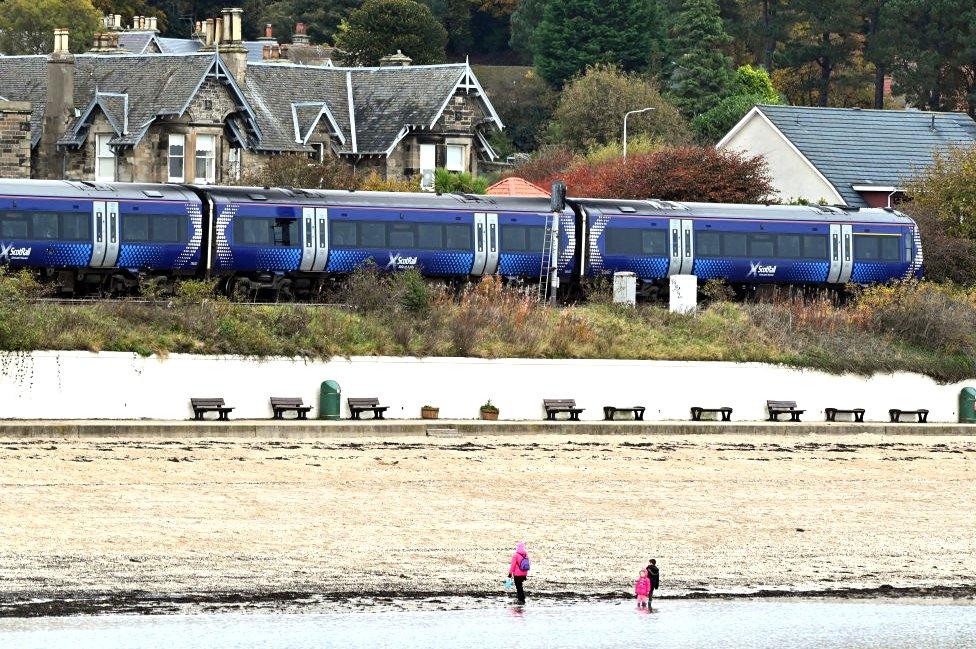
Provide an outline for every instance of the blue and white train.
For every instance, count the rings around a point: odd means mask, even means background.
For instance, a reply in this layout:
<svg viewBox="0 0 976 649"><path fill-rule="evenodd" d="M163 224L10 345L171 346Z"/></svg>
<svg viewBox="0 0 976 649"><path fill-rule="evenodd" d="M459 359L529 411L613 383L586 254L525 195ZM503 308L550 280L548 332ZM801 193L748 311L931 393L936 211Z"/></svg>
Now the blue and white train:
<svg viewBox="0 0 976 649"><path fill-rule="evenodd" d="M457 280L494 274L513 280L538 281L549 265L547 226L554 219L548 199L532 198L173 185L17 180L0 180L0 264L37 270L56 280L64 292L114 294L134 290L145 277L216 277L229 292L237 287L289 294L315 291L326 279L344 275L369 260L386 270L416 268L425 276ZM918 228L911 218L891 209L854 209L815 206L735 205L569 198L556 216L558 222L557 273L563 287L578 286L582 279L622 271L634 272L645 290L665 284L669 275L691 273L702 279L722 278L736 285L784 284L821 285L867 284L921 276L923 258Z"/></svg>

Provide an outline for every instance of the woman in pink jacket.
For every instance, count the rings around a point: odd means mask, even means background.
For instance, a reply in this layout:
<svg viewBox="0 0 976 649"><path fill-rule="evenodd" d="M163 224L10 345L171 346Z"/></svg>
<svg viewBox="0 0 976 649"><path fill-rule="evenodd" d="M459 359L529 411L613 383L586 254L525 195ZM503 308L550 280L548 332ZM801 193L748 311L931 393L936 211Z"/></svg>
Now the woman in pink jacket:
<svg viewBox="0 0 976 649"><path fill-rule="evenodd" d="M517 600L519 604L525 604L525 597L523 585L530 569L530 563L524 542L519 542L512 557L508 576L513 579L516 587L517 595Z"/></svg>
<svg viewBox="0 0 976 649"><path fill-rule="evenodd" d="M650 578L649 580L647 570L641 570L640 575L635 584L635 592L637 600L638 609L648 607L649 603L649 598L652 588Z"/></svg>

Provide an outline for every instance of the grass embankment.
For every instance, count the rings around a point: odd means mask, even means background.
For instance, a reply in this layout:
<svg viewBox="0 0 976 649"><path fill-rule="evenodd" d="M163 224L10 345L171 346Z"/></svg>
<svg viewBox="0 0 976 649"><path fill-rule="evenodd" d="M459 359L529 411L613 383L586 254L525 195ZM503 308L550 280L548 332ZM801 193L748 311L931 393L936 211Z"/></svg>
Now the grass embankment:
<svg viewBox="0 0 976 649"><path fill-rule="evenodd" d="M132 351L143 355L177 353L307 356L317 358L358 355L384 355L754 361L861 374L904 370L923 373L943 382L973 377L976 354L976 294L933 285L912 283L868 289L851 305L837 308L828 302L796 299L755 304L714 301L695 315L676 315L658 306L623 307L609 304L598 291L586 305L552 310L538 305L532 298L488 280L458 295L429 286L413 273L385 276L366 270L351 277L338 297L350 307L295 304L244 305L204 296L210 287L198 282L186 282L167 303L124 300L75 304L36 301L38 285L27 275L0 275L0 349L10 351L53 350Z"/></svg>

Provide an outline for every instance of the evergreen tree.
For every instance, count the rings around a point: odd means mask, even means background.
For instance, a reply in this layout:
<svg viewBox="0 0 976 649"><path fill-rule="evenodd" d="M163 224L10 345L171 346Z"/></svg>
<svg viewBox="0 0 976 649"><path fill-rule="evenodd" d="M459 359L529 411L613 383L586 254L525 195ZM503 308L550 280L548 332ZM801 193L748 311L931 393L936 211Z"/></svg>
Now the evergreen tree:
<svg viewBox="0 0 976 649"><path fill-rule="evenodd" d="M669 98L686 116L691 117L704 113L724 97L732 79L733 61L723 50L730 45L731 39L725 31L715 0L683 0L679 14L674 17L670 31L671 37L669 45L673 57L669 67L670 85Z"/></svg>
<svg viewBox="0 0 976 649"><path fill-rule="evenodd" d="M620 66L624 71L645 71L653 68L662 51L662 40L657 0L553 0L546 3L542 19L532 37L535 65L542 77L555 86L561 86L569 79L579 74L589 66L598 63L607 63Z"/></svg>
<svg viewBox="0 0 976 649"><path fill-rule="evenodd" d="M417 64L439 63L443 61L448 37L446 30L434 16L429 7L411 0L367 0L362 7L351 12L348 18L340 24L335 39L335 47L341 51L344 63L356 65L377 65L382 57L400 50Z"/></svg>
<svg viewBox="0 0 976 649"><path fill-rule="evenodd" d="M531 61L533 49L532 43L533 35L542 19L547 0L521 0L511 18L511 27L510 46L514 53L523 61Z"/></svg>
<svg viewBox="0 0 976 649"><path fill-rule="evenodd" d="M798 68L813 64L817 71L816 85L819 106L828 106L832 79L838 67L850 63L858 45L857 37L863 25L860 10L862 0L793 0L792 5L796 24L795 37L789 44L782 57L787 67Z"/></svg>

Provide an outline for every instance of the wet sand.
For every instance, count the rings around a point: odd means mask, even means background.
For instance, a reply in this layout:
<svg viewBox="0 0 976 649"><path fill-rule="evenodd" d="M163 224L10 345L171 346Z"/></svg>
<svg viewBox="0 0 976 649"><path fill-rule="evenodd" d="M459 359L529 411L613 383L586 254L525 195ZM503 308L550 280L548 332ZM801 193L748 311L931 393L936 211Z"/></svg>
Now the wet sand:
<svg viewBox="0 0 976 649"><path fill-rule="evenodd" d="M460 606L499 596L513 545L519 538L527 540L534 565L527 587L531 597L572 600L629 596L638 571L652 555L660 561L664 596L723 596L748 593L853 596L889 594L973 597L976 593L976 439L970 437L784 436L481 437L338 440L0 440L0 616L135 610L157 612L213 607L271 609Z"/></svg>

